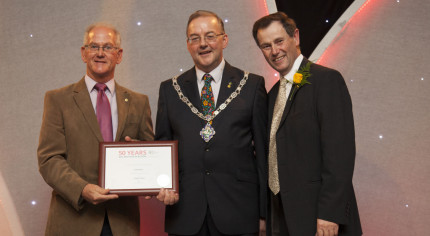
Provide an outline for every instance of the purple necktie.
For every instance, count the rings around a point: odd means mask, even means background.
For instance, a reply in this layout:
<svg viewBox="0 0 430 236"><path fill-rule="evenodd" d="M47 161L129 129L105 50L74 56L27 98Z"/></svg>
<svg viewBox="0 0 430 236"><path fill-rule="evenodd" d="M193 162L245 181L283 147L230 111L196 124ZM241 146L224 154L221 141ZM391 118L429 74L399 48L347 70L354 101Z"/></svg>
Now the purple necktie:
<svg viewBox="0 0 430 236"><path fill-rule="evenodd" d="M94 87L98 92L97 98L96 111L97 118L102 135L105 142L109 142L113 141L112 121L110 104L108 99L105 93L106 88L108 87L106 85L101 83L97 83Z"/></svg>

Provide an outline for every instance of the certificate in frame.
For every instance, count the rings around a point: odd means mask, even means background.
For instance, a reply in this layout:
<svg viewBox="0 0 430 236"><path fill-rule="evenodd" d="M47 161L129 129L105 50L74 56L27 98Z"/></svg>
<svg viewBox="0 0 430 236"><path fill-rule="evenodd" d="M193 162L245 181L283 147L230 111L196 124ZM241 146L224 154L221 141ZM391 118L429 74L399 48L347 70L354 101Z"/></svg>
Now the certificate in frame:
<svg viewBox="0 0 430 236"><path fill-rule="evenodd" d="M120 196L157 195L161 188L172 190L179 193L178 172L178 145L177 141L137 141L135 142L100 142L100 149L99 172L99 185L104 188L109 189L111 193L117 194Z"/></svg>

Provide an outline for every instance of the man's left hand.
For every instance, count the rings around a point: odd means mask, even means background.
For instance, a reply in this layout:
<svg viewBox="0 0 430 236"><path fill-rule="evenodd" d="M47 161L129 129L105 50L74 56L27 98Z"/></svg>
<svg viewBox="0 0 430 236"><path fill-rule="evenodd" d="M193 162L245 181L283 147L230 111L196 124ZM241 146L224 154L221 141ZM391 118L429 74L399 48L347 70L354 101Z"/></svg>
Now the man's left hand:
<svg viewBox="0 0 430 236"><path fill-rule="evenodd" d="M339 225L335 223L327 221L321 219L317 219L317 231L316 236L337 236L338 234Z"/></svg>
<svg viewBox="0 0 430 236"><path fill-rule="evenodd" d="M130 142L134 141L138 141L140 140L134 139L130 138L132 137L126 136L125 139L125 141Z"/></svg>
<svg viewBox="0 0 430 236"><path fill-rule="evenodd" d="M172 205L178 202L179 200L179 194L172 191L167 190L163 188L162 187L159 193L156 198L160 201L162 202L166 205Z"/></svg>
<svg viewBox="0 0 430 236"><path fill-rule="evenodd" d="M266 236L266 223L265 219L260 219L259 222L259 236Z"/></svg>

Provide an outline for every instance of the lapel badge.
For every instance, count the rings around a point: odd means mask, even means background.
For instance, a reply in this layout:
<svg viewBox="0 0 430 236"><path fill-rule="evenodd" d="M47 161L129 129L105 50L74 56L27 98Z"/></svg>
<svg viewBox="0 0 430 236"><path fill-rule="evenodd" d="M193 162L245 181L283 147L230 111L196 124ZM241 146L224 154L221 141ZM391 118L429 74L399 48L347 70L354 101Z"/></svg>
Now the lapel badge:
<svg viewBox="0 0 430 236"><path fill-rule="evenodd" d="M232 84L232 82L229 82L227 86L229 88L231 88Z"/></svg>

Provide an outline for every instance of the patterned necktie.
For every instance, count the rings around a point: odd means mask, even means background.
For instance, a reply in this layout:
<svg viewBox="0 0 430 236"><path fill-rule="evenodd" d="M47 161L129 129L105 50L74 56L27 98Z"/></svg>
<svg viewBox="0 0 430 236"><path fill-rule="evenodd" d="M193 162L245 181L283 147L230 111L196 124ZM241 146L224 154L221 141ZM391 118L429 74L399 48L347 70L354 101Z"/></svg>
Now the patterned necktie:
<svg viewBox="0 0 430 236"><path fill-rule="evenodd" d="M280 86L274 107L273 115L270 132L269 151L269 156L268 160L269 168L269 187L274 194L276 195L280 190L278 171L277 154L276 135L285 107L287 101L286 88L287 83L287 79L281 77L280 82Z"/></svg>
<svg viewBox="0 0 430 236"><path fill-rule="evenodd" d="M113 141L112 119L111 112L110 104L108 99L105 93L106 88L108 87L106 85L101 83L97 83L94 87L98 92L97 98L96 111L97 118L102 135L105 142L109 142Z"/></svg>
<svg viewBox="0 0 430 236"><path fill-rule="evenodd" d="M201 92L201 99L203 111L204 116L208 115L212 115L214 110L215 110L215 104L212 90L211 83L212 79L213 81L213 77L209 74L205 74L203 77L204 82L205 82Z"/></svg>

